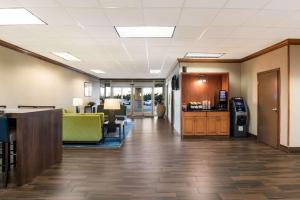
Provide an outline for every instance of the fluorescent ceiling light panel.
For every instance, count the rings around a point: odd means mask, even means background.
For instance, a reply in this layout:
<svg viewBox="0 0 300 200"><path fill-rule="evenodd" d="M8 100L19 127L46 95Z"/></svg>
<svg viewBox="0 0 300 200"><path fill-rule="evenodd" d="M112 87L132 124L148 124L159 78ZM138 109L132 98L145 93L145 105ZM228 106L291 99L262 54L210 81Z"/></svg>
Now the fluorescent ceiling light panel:
<svg viewBox="0 0 300 200"><path fill-rule="evenodd" d="M91 69L93 70L89 70L91 71L98 74L104 74L105 72L101 70L95 69Z"/></svg>
<svg viewBox="0 0 300 200"><path fill-rule="evenodd" d="M161 73L161 70L156 70L150 69L150 73L153 74L157 74Z"/></svg>
<svg viewBox="0 0 300 200"><path fill-rule="evenodd" d="M2 8L1 10L0 8L0 25L16 25L35 24L46 24L27 10L23 8L14 8L6 9Z"/></svg>
<svg viewBox="0 0 300 200"><path fill-rule="evenodd" d="M78 62L81 61L81 60L74 56L69 53L65 52L52 52L52 54L53 54L68 61L74 61Z"/></svg>
<svg viewBox="0 0 300 200"><path fill-rule="evenodd" d="M185 57L192 58L219 58L223 56L225 54L223 53L196 53L190 52L186 54Z"/></svg>
<svg viewBox="0 0 300 200"><path fill-rule="evenodd" d="M115 26L115 28L118 34L121 38L172 38L175 30L175 26L170 27L156 26L139 26L127 27L123 27Z"/></svg>

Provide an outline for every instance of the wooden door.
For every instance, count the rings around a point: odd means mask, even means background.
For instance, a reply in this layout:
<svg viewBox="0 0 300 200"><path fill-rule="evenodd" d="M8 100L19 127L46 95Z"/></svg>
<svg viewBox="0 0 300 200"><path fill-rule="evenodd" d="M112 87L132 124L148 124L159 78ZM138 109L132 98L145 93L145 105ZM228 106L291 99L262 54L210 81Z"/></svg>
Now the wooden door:
<svg viewBox="0 0 300 200"><path fill-rule="evenodd" d="M279 147L279 105L280 89L279 91L280 75L280 70L273 70L271 71L263 72L258 74L258 131L258 141L262 142L271 146L275 148Z"/></svg>
<svg viewBox="0 0 300 200"><path fill-rule="evenodd" d="M206 117L195 117L194 126L194 131L195 135L206 135L207 130L206 126L207 128L207 122Z"/></svg>
<svg viewBox="0 0 300 200"><path fill-rule="evenodd" d="M183 131L184 135L194 135L194 117L184 117L183 120Z"/></svg>

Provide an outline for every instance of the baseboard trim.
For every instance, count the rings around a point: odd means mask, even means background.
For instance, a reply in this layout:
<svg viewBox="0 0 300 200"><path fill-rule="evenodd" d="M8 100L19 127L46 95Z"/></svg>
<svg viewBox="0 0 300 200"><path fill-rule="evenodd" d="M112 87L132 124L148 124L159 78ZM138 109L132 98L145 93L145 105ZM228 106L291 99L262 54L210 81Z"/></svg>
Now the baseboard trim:
<svg viewBox="0 0 300 200"><path fill-rule="evenodd" d="M256 139L257 139L257 135L256 135L252 133L248 132L248 137L252 137Z"/></svg>
<svg viewBox="0 0 300 200"><path fill-rule="evenodd" d="M280 145L279 149L285 152L290 153L300 153L300 147L287 147L283 145Z"/></svg>
<svg viewBox="0 0 300 200"><path fill-rule="evenodd" d="M289 153L289 148L283 145L280 145L279 148L279 150L281 150L285 152Z"/></svg>

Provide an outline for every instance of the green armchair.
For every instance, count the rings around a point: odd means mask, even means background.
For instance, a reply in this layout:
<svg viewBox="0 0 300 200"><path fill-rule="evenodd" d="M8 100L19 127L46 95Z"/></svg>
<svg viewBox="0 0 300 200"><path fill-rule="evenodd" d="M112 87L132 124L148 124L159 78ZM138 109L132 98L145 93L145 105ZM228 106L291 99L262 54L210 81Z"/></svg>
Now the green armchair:
<svg viewBox="0 0 300 200"><path fill-rule="evenodd" d="M88 114L80 114L68 113L64 113L63 118L63 142L67 142L72 143L70 142L78 143L82 142L83 143L89 143L93 142L97 143L101 141L103 138L104 113Z"/></svg>

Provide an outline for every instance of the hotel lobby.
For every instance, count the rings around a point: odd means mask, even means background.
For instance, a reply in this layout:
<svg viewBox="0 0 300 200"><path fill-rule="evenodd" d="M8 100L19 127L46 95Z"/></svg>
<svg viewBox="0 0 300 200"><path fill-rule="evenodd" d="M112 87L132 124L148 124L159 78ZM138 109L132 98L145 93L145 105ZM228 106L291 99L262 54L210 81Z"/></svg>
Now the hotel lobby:
<svg viewBox="0 0 300 200"><path fill-rule="evenodd" d="M293 0L101 0L0 0L0 167L0 199L87 200L101 199L136 200L223 200L300 199L300 129L297 124L300 114L299 98L300 62L300 1Z"/></svg>

